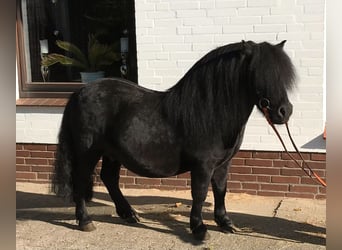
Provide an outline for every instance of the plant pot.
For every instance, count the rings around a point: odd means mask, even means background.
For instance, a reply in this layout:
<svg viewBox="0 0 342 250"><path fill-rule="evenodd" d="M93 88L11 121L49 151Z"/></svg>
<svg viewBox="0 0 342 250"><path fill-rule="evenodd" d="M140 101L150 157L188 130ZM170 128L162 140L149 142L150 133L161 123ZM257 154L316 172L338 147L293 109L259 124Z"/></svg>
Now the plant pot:
<svg viewBox="0 0 342 250"><path fill-rule="evenodd" d="M95 72L80 72L81 76L81 79L83 83L88 83L96 80L100 78L104 78L104 71L99 71Z"/></svg>

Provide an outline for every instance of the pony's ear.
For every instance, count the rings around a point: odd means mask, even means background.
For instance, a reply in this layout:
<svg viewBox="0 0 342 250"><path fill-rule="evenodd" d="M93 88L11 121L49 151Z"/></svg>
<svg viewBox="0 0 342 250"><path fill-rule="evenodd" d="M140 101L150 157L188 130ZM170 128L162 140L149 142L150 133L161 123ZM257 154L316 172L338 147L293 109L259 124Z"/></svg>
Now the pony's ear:
<svg viewBox="0 0 342 250"><path fill-rule="evenodd" d="M242 53L246 55L251 55L252 53L252 47L250 43L249 42L245 42L244 40L241 41L242 45Z"/></svg>
<svg viewBox="0 0 342 250"><path fill-rule="evenodd" d="M284 46L287 40L283 40L283 41L276 45L276 47L283 49Z"/></svg>

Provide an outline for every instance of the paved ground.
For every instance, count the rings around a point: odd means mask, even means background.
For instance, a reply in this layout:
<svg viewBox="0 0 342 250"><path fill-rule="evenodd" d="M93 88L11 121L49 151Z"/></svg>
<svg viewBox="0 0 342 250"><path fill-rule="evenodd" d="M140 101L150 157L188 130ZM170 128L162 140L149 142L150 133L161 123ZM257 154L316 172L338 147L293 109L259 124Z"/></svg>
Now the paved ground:
<svg viewBox="0 0 342 250"><path fill-rule="evenodd" d="M191 201L190 191L168 191L127 189L123 191L133 207L139 212L141 222L137 225L125 224L118 218L108 195L104 188L99 187L95 189L95 197L89 205L89 210L94 220L97 230L89 233L79 231L76 226L73 204L67 203L48 192L48 186L44 184L17 183L16 249L95 249L125 249L129 250L140 249L200 249L204 250L233 249L245 250L262 249L305 249L325 249L326 235L326 202L322 200L314 200L290 198L284 199L280 198L253 196L242 194L228 194L226 200L227 205L231 218L242 231L234 234L225 234L219 231L213 220L213 197L211 193L208 195L203 212L204 219L208 226L211 238L205 242L197 242L193 239L189 229L189 216Z"/></svg>

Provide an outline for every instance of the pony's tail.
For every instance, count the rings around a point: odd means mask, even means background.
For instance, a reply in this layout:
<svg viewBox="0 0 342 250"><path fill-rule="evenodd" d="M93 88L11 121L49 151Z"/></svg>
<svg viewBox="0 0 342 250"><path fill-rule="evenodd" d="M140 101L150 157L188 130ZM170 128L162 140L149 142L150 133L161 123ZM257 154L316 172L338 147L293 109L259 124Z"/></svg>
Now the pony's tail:
<svg viewBox="0 0 342 250"><path fill-rule="evenodd" d="M76 98L75 92L70 98L65 108L60 129L58 137L58 144L56 154L55 166L52 181L52 192L59 196L63 197L67 199L71 199L73 192L72 178L73 158L72 135L70 125L71 107Z"/></svg>

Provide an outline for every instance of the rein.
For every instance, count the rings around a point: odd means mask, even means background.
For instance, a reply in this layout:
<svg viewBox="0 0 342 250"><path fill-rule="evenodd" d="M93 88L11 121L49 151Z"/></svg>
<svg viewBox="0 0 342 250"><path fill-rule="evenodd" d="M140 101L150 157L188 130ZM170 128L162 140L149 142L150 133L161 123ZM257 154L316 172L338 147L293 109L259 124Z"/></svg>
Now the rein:
<svg viewBox="0 0 342 250"><path fill-rule="evenodd" d="M290 133L289 127L287 122L285 123L288 135L292 144L295 149L297 154L299 155L305 166L302 166L288 151L284 143L284 142L276 128L270 119L269 112L270 106L270 102L267 98L263 98L259 100L259 106L262 110L267 121L272 128L276 134L282 145L284 149L287 154L296 164L298 166L312 179L318 183L325 187L327 187L327 186L326 182L322 179L312 170L308 164L304 159L302 155L299 151ZM306 167L307 169L304 168Z"/></svg>

